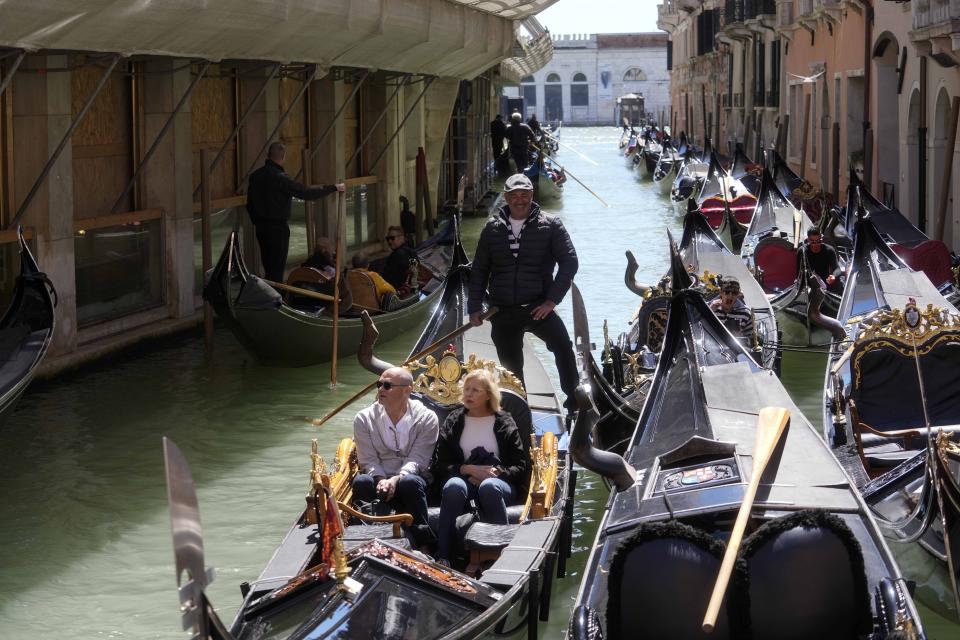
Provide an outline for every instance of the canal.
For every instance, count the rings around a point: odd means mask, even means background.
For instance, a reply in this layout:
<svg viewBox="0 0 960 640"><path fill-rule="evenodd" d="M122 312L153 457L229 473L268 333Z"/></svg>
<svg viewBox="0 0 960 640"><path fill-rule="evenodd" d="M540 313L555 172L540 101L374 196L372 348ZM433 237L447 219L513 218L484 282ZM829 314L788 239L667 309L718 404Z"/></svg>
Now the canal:
<svg viewBox="0 0 960 640"><path fill-rule="evenodd" d="M218 570L208 594L224 619L229 621L241 599L239 583L255 579L299 511L307 488L311 438L318 438L321 451L332 452L340 438L352 433L352 411L345 411L318 430L304 419L321 416L372 380L352 359L341 362L337 391L328 390L329 366L282 370L256 365L225 328L217 327L212 361L205 359L202 337L196 333L170 338L48 383L33 385L0 435L0 577L0 638L11 640L68 637L74 640L122 638L182 640L167 511L160 440L163 434L178 442L191 464L199 493L207 563ZM610 128L564 129L561 140L598 164L563 148L557 159L609 204L607 208L570 178L561 201L544 207L562 218L577 247L581 267L576 279L587 304L593 341L600 344L606 318L612 338L623 329L639 300L623 287L624 251L632 249L640 264L639 280L657 280L668 264L665 228L678 233L681 224L668 199L648 180L638 180L617 153L618 129ZM541 626L541 638L562 637L607 493L598 477L581 471L577 489L574 554L566 580L555 583L549 624ZM818 424L824 356L804 353L784 354L783 379L806 416ZM957 628L924 611L930 638L956 637ZM409 334L381 347L382 355L401 361L416 336ZM465 246L471 251L483 220L465 220ZM557 310L572 328L569 300ZM552 360L547 356L548 370L555 377Z"/></svg>

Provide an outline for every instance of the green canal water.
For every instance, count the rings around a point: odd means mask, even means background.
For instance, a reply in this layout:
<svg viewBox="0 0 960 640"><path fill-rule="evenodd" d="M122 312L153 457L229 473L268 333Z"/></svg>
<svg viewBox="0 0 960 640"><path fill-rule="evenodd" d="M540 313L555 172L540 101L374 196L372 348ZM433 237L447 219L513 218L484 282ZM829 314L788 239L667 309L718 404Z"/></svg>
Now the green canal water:
<svg viewBox="0 0 960 640"><path fill-rule="evenodd" d="M267 368L254 363L227 331L218 326L212 361L205 359L202 339L197 333L172 338L46 384L32 386L0 436L0 640L137 638L182 640L167 511L160 440L164 434L177 442L190 462L198 488L207 563L218 570L208 594L224 619L230 621L240 600L239 583L255 579L297 514L307 487L310 441L317 437L321 451L332 452L340 438L350 434L353 413L348 410L318 430L303 419L322 415L372 380L352 359L341 361L336 392L328 389L329 366L294 369ZM594 342L600 343L604 318L613 337L622 329L638 301L623 285L624 251L632 248L640 264L639 279L657 280L668 264L664 229L681 229L670 202L650 181L636 179L617 152L618 129L610 128L567 129L562 140L599 164L595 165L565 148L557 158L610 205L607 209L571 178L560 201L543 208L562 217L577 247L581 265L577 280L586 301ZM607 492L597 476L581 471L577 488L574 554L565 580L555 582L549 623L541 626L541 638L562 638ZM818 424L824 356L789 352L784 356L783 377L795 399L811 420ZM958 628L924 611L930 638L957 638ZM381 347L382 355L400 361L417 335L411 333ZM465 221L465 244L471 252L482 220ZM569 301L558 310L572 328ZM556 376L549 354L537 344L551 374Z"/></svg>

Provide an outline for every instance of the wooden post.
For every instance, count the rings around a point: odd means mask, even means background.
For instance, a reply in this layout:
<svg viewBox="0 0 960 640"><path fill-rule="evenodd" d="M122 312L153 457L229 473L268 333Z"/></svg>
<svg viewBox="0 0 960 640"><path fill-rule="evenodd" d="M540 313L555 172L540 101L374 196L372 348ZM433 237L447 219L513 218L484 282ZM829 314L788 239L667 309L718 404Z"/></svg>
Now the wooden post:
<svg viewBox="0 0 960 640"><path fill-rule="evenodd" d="M786 135L789 128L790 114L783 114L778 129L775 147L777 152L781 157L786 158L785 148L786 140Z"/></svg>
<svg viewBox="0 0 960 640"><path fill-rule="evenodd" d="M211 154L209 149L201 149L201 193L200 197L201 213L202 261L202 271L204 275L212 268L212 239L210 218L211 208L211 191L210 176ZM207 355L212 355L213 349L213 314L210 302L204 301L204 328L205 344Z"/></svg>
<svg viewBox="0 0 960 640"><path fill-rule="evenodd" d="M750 151L750 142L752 135L753 116L747 112L744 119L744 130L742 143L745 154ZM763 160L754 153L754 160L757 161Z"/></svg>
<svg viewBox="0 0 960 640"><path fill-rule="evenodd" d="M832 155L833 171L831 187L831 191L836 202L840 202L840 176L841 172L840 159L840 123L835 121L832 125Z"/></svg>
<svg viewBox="0 0 960 640"><path fill-rule="evenodd" d="M806 164L806 156L808 143L811 97L810 93L806 93L804 97L804 108L801 144L800 167L799 172L800 178L805 178Z"/></svg>
<svg viewBox="0 0 960 640"><path fill-rule="evenodd" d="M705 84L701 86L701 109L703 121L704 140L704 144L706 143L706 139L710 137L710 133L709 126L707 120L706 100L705 93Z"/></svg>
<svg viewBox="0 0 960 640"><path fill-rule="evenodd" d="M958 113L960 113L960 96L954 96L952 102L950 127L945 149L946 154L942 178L941 177L937 217L933 239L943 241L949 194L951 185L951 178L958 124Z"/></svg>
<svg viewBox="0 0 960 640"><path fill-rule="evenodd" d="M721 106L721 102L719 93L715 93L714 126L714 139L718 141L720 140L720 124Z"/></svg>
<svg viewBox="0 0 960 640"><path fill-rule="evenodd" d="M868 191L872 188L872 181L873 137L873 132L872 128L867 128L864 133L864 171L863 182Z"/></svg>
<svg viewBox="0 0 960 640"><path fill-rule="evenodd" d="M315 201L304 200L304 209L307 246L307 255L312 257L316 244L316 223L315 219L316 205ZM304 178L304 182L308 185L313 184L313 176L311 164L312 154L310 149L304 148L302 151L302 163L300 172Z"/></svg>
<svg viewBox="0 0 960 640"><path fill-rule="evenodd" d="M346 211L346 192L338 192L336 234L335 243L335 263L336 275L334 279L333 308L333 325L331 359L330 388L335 391L337 383L337 372L339 325L339 286L342 275L343 249L342 235ZM338 179L338 183L344 182L342 179Z"/></svg>
<svg viewBox="0 0 960 640"><path fill-rule="evenodd" d="M416 157L415 164L415 236L417 245L425 239L423 232L424 227L423 188L423 177L421 171L422 162L421 161L422 148L420 148Z"/></svg>
<svg viewBox="0 0 960 640"><path fill-rule="evenodd" d="M424 218L425 227L428 237L433 235L434 231L431 195L429 181L429 175L426 163L425 154L420 147L418 154L421 163L423 204Z"/></svg>

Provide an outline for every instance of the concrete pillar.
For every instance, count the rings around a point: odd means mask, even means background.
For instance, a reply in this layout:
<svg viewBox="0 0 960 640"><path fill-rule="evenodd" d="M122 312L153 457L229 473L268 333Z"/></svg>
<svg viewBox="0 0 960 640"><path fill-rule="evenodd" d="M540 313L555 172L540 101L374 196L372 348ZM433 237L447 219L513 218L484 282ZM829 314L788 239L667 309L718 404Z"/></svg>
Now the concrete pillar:
<svg viewBox="0 0 960 640"><path fill-rule="evenodd" d="M458 95L459 80L454 78L438 78L431 86L424 96L425 108L425 151L431 197L436 200L438 192L438 184L443 150L454 104ZM434 216L438 215L435 201L434 204Z"/></svg>
<svg viewBox="0 0 960 640"><path fill-rule="evenodd" d="M142 203L145 208L163 208L166 217L164 231L165 242L166 300L171 317L179 318L191 315L196 306L195 267L194 236L192 201L193 192L191 110L188 102L174 118L173 123L142 173L143 194ZM144 139L150 144L170 117L174 108L192 81L191 72L184 59L155 59L145 63L145 74L143 84ZM220 251L221 247L213 247L214 256Z"/></svg>
<svg viewBox="0 0 960 640"><path fill-rule="evenodd" d="M13 107L14 183L14 199L18 207L23 202L47 161L61 141L72 121L72 76L71 72L31 73L29 69L64 68L70 64L66 55L26 56L12 84ZM36 232L37 259L41 269L47 273L57 290L56 324L51 349L53 355L74 351L77 343L77 328L73 207L72 147L68 143L20 222L26 227L33 227Z"/></svg>

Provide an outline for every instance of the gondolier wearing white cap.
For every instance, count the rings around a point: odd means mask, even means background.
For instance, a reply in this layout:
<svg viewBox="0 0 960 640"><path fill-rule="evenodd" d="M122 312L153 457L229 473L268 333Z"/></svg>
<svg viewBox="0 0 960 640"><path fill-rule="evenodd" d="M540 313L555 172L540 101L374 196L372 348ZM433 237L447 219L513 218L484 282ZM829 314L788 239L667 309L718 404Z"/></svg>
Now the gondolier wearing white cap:
<svg viewBox="0 0 960 640"><path fill-rule="evenodd" d="M471 269L468 306L471 321L476 327L483 323L480 316L485 295L499 310L491 319L491 335L501 364L523 380L523 337L527 331L542 339L555 358L562 389L567 397L566 405L569 410L575 406L573 396L578 380L577 366L572 343L564 323L554 310L566 294L578 269L578 259L570 237L561 221L554 216L543 213L533 199L533 184L524 174L516 174L507 179L504 189L506 203L487 222L480 234Z"/></svg>

